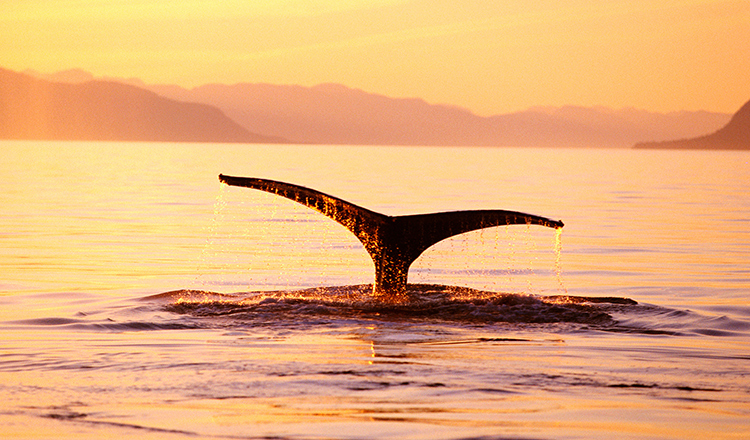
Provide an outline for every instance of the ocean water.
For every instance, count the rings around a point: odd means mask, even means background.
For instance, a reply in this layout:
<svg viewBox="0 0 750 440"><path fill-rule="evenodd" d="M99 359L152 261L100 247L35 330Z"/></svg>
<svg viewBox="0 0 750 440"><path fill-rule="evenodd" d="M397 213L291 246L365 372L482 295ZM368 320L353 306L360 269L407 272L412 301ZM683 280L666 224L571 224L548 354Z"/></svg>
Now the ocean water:
<svg viewBox="0 0 750 440"><path fill-rule="evenodd" d="M750 439L750 152L570 149L393 147L3 141L0 182L0 426L2 438L426 439ZM510 209L564 220L562 231L527 225L491 228L451 238L430 248L411 266L411 302L387 305L372 299L373 265L363 247L346 229L314 211L274 195L219 184L218 173L281 180L314 188L379 212L394 215L468 209Z"/></svg>

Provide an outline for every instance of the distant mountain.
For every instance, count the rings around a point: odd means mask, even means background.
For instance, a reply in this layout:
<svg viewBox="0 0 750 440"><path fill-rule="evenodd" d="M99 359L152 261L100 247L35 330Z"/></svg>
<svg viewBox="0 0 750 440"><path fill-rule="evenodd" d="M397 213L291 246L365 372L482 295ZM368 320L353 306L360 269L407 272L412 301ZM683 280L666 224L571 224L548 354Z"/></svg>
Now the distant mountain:
<svg viewBox="0 0 750 440"><path fill-rule="evenodd" d="M229 117L251 132L287 139L291 142L331 144L524 146L573 146L629 148L637 142L648 140L657 141L698 136L719 129L730 120L731 114L700 111L688 112L657 113L633 109L614 110L601 107L535 107L520 112L482 117L460 107L428 103L416 98L393 98L335 84L323 84L311 87L247 83L231 85L210 84L191 89L167 85L147 85L137 78L107 79L145 88L161 96L186 103L201 103L219 108ZM94 78L89 72L74 69L49 75L26 71L36 77L76 83L89 82Z"/></svg>
<svg viewBox="0 0 750 440"><path fill-rule="evenodd" d="M201 102L219 107L231 118L252 131L283 137L299 142L329 144L525 146L631 147L634 143L646 139L663 140L678 137L694 136L719 128L729 120L730 114L705 112L678 112L663 114L631 109L617 110L568 106L557 108L532 108L521 112L485 117L478 116L465 109L453 106L430 104L420 99L392 98L334 84L324 84L311 87L246 83L233 85L205 85L190 90L175 86L146 86L162 96L189 102Z"/></svg>
<svg viewBox="0 0 750 440"><path fill-rule="evenodd" d="M734 114L729 122L722 128L708 135L687 139L659 142L652 142L636 144L635 148L687 149L741 149L745 150L750 149L750 101L748 101Z"/></svg>
<svg viewBox="0 0 750 440"><path fill-rule="evenodd" d="M117 82L87 80L84 71L67 72L85 81L76 83L62 83L52 82L0 68L0 139L78 140L167 141L222 142L277 142L281 139L254 134L230 119L218 109L205 104L186 103L162 97L153 92Z"/></svg>

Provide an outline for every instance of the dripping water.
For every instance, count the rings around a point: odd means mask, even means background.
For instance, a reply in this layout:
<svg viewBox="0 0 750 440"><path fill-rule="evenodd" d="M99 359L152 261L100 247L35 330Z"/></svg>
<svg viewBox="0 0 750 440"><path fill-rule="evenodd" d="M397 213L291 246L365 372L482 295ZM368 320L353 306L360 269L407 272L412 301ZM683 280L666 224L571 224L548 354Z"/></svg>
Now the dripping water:
<svg viewBox="0 0 750 440"><path fill-rule="evenodd" d="M526 248L530 249L529 256L528 268L529 274L526 278L527 284L527 293L531 294L536 292L533 282L535 276L534 267L534 262L537 258L537 254L536 243L531 236L531 224L527 223L525 228Z"/></svg>
<svg viewBox="0 0 750 440"><path fill-rule="evenodd" d="M358 241L342 226L308 209L263 192L243 192L236 199L230 187L221 184L215 200L212 219L206 230L207 237L202 250L195 280L196 289L228 292L264 290L284 290L328 286L373 283L374 271L370 257ZM409 283L440 283L491 291L536 294L547 294L553 285L555 290L567 293L560 268L560 229L555 237L554 256L546 257L538 242L547 232L529 226L506 226L478 230L456 236L434 245L415 261L410 270Z"/></svg>
<svg viewBox="0 0 750 440"><path fill-rule="evenodd" d="M499 292L515 292L529 294L544 294L561 291L557 279L553 252L547 252L545 247L539 245L539 240L549 232L528 225L519 227L514 225L482 229L458 235L438 243L425 251L412 265L409 279L410 283L438 283Z"/></svg>
<svg viewBox="0 0 750 440"><path fill-rule="evenodd" d="M204 228L204 233L206 237L204 244L199 255L194 282L197 285L205 288L207 284L206 275L208 271L210 257L209 252L216 253L216 243L219 225L223 223L223 214L226 206L225 193L225 185L219 183L219 191L214 200L213 213L208 226Z"/></svg>
<svg viewBox="0 0 750 440"><path fill-rule="evenodd" d="M265 255L274 255L279 251L273 235L278 235L275 230L276 204L261 201L248 204L243 199L235 200L231 197L232 189L226 185L221 184L214 203L213 214L206 232L207 236L200 257L194 282L201 289L221 289L225 288L235 291L239 288L250 289L269 281L264 274L273 273L277 276L284 271L277 267L269 267L270 260L261 257Z"/></svg>
<svg viewBox="0 0 750 440"><path fill-rule="evenodd" d="M556 228L555 233L554 243L555 263L555 275L560 289L566 296L568 293L568 291L564 284L563 280L562 271L561 261L562 247L562 228Z"/></svg>

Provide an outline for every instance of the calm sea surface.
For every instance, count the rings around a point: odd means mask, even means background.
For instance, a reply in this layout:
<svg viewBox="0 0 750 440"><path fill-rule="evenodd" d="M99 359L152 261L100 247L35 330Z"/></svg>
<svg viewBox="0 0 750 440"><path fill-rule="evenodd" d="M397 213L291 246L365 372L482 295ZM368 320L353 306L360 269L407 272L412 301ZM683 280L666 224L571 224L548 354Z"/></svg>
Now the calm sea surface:
<svg viewBox="0 0 750 440"><path fill-rule="evenodd" d="M432 439L750 439L750 152L252 145L3 141L0 165L0 430L3 438ZM219 184L218 173L281 180L314 188L379 212L394 215L469 209L511 209L563 220L562 234L542 226L502 226L455 237L433 246L413 264L409 277L415 298L411 303L390 305L373 302L368 289L375 269L360 243L346 229L314 211L274 195Z"/></svg>

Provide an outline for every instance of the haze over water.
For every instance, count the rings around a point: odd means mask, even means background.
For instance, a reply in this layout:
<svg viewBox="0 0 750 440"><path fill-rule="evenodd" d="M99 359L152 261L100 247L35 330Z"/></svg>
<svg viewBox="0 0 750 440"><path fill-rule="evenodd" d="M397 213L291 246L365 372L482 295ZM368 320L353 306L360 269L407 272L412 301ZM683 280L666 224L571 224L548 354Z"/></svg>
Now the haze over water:
<svg viewBox="0 0 750 440"><path fill-rule="evenodd" d="M0 237L0 425L7 438L333 438L337 439L600 438L746 438L750 433L750 152L501 148L376 147L3 141ZM305 207L269 194L219 185L218 173L282 180L314 188L379 212L394 215L464 209L511 209L565 221L557 253L555 230L531 226L496 227L447 240L428 250L412 267L409 281L420 284L420 302L399 308L373 304L364 285L372 282L373 265L359 242L341 226ZM596 304L548 296L610 297Z"/></svg>

